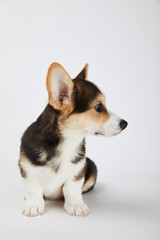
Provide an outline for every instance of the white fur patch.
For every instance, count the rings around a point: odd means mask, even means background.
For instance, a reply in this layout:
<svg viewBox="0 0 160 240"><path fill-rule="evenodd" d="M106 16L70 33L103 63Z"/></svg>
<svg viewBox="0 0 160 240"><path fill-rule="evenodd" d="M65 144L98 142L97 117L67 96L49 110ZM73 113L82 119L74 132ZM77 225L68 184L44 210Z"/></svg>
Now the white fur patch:
<svg viewBox="0 0 160 240"><path fill-rule="evenodd" d="M120 124L121 118L117 115L115 114L110 111L107 112L111 115L110 116L106 123L103 126L103 133L102 131L103 135L105 135L106 137L110 137L118 134L123 130L120 128Z"/></svg>
<svg viewBox="0 0 160 240"><path fill-rule="evenodd" d="M21 160L21 165L26 173L27 177L24 180L26 200L24 211L23 211L25 215L31 216L35 216L44 212L43 195L47 197L55 199L60 191L62 186L66 190L64 191L65 201L71 206L77 206L81 203L82 211L80 214L80 210L75 210L77 214L86 215L87 213L87 208L83 207L82 208L83 202L81 194L84 179L79 181L75 181L75 176L84 168L85 164L85 159L75 164L71 162L77 155L80 142L84 139L82 135L78 136L73 133L66 131L64 135L65 139L58 147L59 151L59 155L49 162L47 166L34 166L24 157L26 159ZM55 163L59 163L59 167L57 172L52 169L52 161L55 166ZM42 160L45 154L45 153L41 155ZM69 197L72 196L72 199Z"/></svg>

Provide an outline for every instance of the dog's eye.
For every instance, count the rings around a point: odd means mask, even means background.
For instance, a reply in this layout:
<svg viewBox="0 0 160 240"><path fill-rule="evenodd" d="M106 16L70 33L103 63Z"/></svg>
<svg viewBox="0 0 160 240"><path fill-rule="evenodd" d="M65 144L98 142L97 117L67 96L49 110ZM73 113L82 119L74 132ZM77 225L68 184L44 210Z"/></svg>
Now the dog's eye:
<svg viewBox="0 0 160 240"><path fill-rule="evenodd" d="M98 112L102 112L104 109L104 107L102 103L99 104L95 106L95 110Z"/></svg>

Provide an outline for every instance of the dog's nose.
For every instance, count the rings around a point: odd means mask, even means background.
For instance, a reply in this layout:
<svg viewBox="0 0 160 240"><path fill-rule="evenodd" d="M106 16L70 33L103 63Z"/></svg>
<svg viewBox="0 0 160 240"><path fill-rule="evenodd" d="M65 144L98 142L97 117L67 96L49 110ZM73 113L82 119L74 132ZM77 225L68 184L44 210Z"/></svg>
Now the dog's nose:
<svg viewBox="0 0 160 240"><path fill-rule="evenodd" d="M121 120L119 124L121 129L123 130L127 127L128 123L124 120Z"/></svg>

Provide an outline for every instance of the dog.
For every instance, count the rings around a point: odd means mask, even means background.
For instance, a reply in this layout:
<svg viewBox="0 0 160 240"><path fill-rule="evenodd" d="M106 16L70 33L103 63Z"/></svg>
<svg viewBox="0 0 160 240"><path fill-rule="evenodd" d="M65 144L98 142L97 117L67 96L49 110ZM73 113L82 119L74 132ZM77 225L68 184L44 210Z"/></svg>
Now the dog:
<svg viewBox="0 0 160 240"><path fill-rule="evenodd" d="M95 84L87 80L88 78L88 64L86 64L81 72L73 80L62 66L57 63L52 63L49 68L46 80L46 85L49 97L49 102L45 109L35 122L29 126L22 136L20 150L19 168L24 181L25 195L25 204L23 214L27 216L33 216L42 215L45 210L45 199L60 199L64 198L64 208L70 215L77 216L85 216L90 212L83 200L82 194L91 190L95 186L97 175L97 168L95 164L92 160L85 156L85 139L86 135L94 135L113 136L118 134L127 127L127 122L107 109L105 105L105 97Z"/></svg>

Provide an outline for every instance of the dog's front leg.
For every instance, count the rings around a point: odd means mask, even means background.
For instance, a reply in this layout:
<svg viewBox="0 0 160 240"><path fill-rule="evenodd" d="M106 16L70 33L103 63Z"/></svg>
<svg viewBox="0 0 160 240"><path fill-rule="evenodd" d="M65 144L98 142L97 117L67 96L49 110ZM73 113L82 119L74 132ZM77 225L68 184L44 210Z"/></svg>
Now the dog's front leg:
<svg viewBox="0 0 160 240"><path fill-rule="evenodd" d="M65 183L63 187L63 192L65 200L64 207L64 208L70 215L75 216L84 216L88 215L89 211L88 207L87 206L83 201L82 194L82 188L84 181L84 179L82 179L78 181L72 180L70 180Z"/></svg>
<svg viewBox="0 0 160 240"><path fill-rule="evenodd" d="M23 214L27 216L33 216L42 215L44 213L45 205L43 197L43 189L41 185L35 180L27 179L24 180L25 194L25 205L24 207Z"/></svg>

